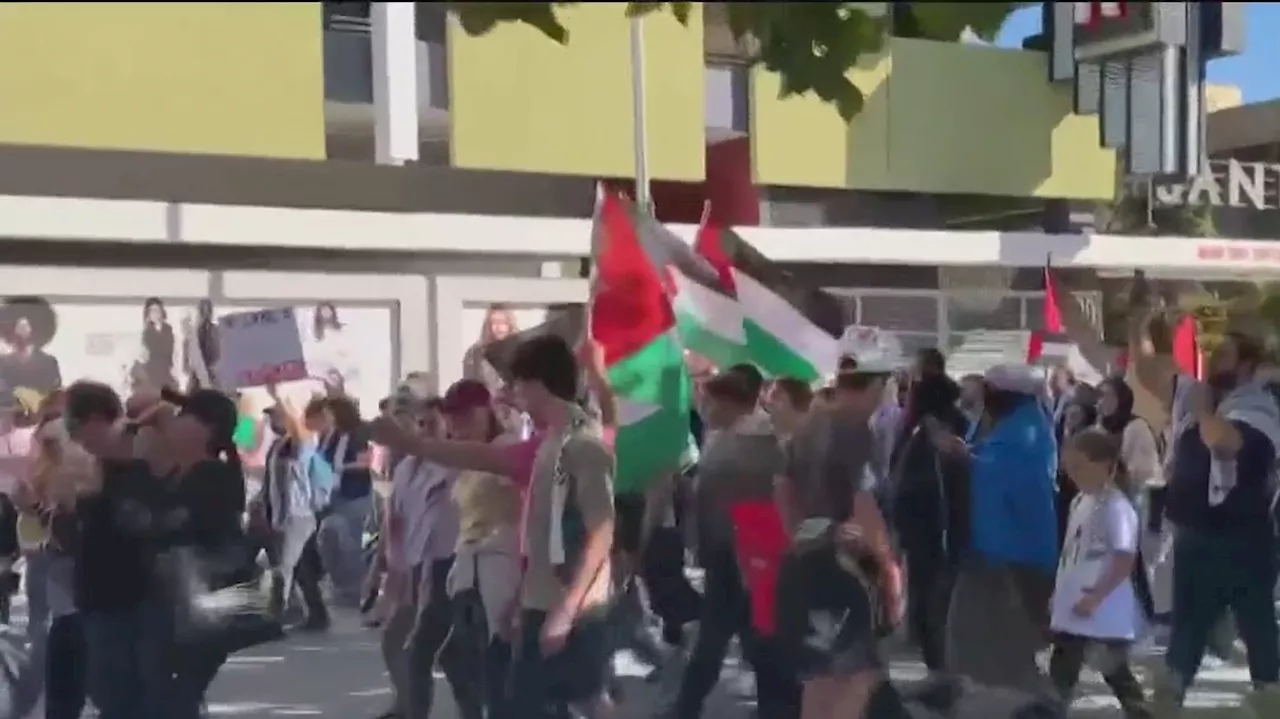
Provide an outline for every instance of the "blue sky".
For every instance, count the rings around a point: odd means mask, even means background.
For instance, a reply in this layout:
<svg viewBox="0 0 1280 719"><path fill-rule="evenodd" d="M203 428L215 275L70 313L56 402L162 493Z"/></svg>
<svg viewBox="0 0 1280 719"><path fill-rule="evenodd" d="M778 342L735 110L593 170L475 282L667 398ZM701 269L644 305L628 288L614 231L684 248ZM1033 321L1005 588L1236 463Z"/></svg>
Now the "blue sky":
<svg viewBox="0 0 1280 719"><path fill-rule="evenodd" d="M1246 103L1280 98L1280 45L1280 3L1250 2L1244 4L1248 23L1246 51L1238 56L1211 61L1208 70L1210 82L1232 84L1241 87ZM1020 11L1010 18L997 43L1004 46L1018 47L1023 38L1040 31L1040 9L1036 7Z"/></svg>

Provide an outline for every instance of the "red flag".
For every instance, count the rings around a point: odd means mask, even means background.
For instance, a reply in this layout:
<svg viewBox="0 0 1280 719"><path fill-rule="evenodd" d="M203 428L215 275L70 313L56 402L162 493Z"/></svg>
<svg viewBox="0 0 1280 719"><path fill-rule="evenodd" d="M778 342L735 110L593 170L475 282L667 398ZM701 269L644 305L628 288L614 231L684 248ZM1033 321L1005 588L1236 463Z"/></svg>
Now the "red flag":
<svg viewBox="0 0 1280 719"><path fill-rule="evenodd" d="M695 251L710 264L715 271L720 283L719 290L732 297L736 295L736 286L733 274L733 262L726 252L721 241L721 234L723 230L710 222L710 202L704 206L704 211L699 226L694 245Z"/></svg>
<svg viewBox="0 0 1280 719"><path fill-rule="evenodd" d="M775 631L774 616L778 577L783 557L791 545L791 539L782 522L781 516L773 499L736 502L729 507L730 518L735 530L735 546L750 598L752 624L762 636L771 636Z"/></svg>
<svg viewBox="0 0 1280 719"><path fill-rule="evenodd" d="M1172 340L1172 355L1179 372L1199 379L1199 350L1196 323L1193 315L1187 314L1182 317L1174 328Z"/></svg>
<svg viewBox="0 0 1280 719"><path fill-rule="evenodd" d="M1027 351L1026 360L1027 364L1034 364L1038 362L1043 353L1043 332L1039 331L1031 331Z"/></svg>
<svg viewBox="0 0 1280 719"><path fill-rule="evenodd" d="M605 193L600 201L594 228L594 254L596 274L592 289L590 322L591 336L603 347L606 363L611 365L635 353L672 329L676 322L664 284L665 274L654 267L645 251L627 203L612 193Z"/></svg>
<svg viewBox="0 0 1280 719"><path fill-rule="evenodd" d="M1057 288L1052 276L1050 267L1046 265L1043 272L1044 278L1043 326L1042 331L1048 333L1060 333L1064 331Z"/></svg>
<svg viewBox="0 0 1280 719"><path fill-rule="evenodd" d="M1047 262L1043 271L1044 296L1042 314L1042 328L1031 333L1027 354L1027 362L1032 365L1040 360L1044 352L1044 343L1046 335L1056 335L1064 332L1056 284L1053 280L1050 266Z"/></svg>

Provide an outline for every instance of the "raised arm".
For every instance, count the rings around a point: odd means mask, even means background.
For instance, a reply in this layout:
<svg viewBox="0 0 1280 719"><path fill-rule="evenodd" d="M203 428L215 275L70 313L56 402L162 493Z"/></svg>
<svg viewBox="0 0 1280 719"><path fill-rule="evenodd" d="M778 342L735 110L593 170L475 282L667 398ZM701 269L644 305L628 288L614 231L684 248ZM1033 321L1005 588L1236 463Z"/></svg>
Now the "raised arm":
<svg viewBox="0 0 1280 719"><path fill-rule="evenodd" d="M1155 313L1151 299L1151 289L1143 272L1139 271L1135 273L1129 300L1128 352L1131 375L1138 384L1157 399L1166 412L1172 408L1175 371L1170 358L1159 353L1152 339L1150 328Z"/></svg>
<svg viewBox="0 0 1280 719"><path fill-rule="evenodd" d="M373 441L395 452L409 455L454 468L489 472L517 479L519 445L434 439L428 436L409 432L392 418L380 417L369 423Z"/></svg>
<svg viewBox="0 0 1280 719"><path fill-rule="evenodd" d="M618 422L618 408L616 396L606 375L603 351L599 344L588 336L578 348L578 359L585 372L587 389L594 395L599 405L601 425L607 430L615 432Z"/></svg>
<svg viewBox="0 0 1280 719"><path fill-rule="evenodd" d="M1084 359L1092 366L1100 370L1115 364L1119 353L1114 349L1104 345L1079 303L1075 301L1069 286L1061 280L1057 272L1053 277L1055 285L1059 288L1061 296L1066 297L1068 301L1060 302L1058 306L1064 332L1072 343L1076 345Z"/></svg>

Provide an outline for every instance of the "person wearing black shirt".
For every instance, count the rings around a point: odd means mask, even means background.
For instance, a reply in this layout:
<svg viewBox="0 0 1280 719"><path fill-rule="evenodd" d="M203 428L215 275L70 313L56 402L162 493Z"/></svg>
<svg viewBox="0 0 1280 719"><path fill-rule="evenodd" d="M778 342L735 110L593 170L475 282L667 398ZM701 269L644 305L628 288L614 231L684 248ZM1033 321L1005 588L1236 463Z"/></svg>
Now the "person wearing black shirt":
<svg viewBox="0 0 1280 719"><path fill-rule="evenodd" d="M166 549L179 548L195 561L202 578L215 590L246 580L249 566L241 518L246 504L244 475L232 440L239 412L232 399L215 390L202 389L185 396L166 392L164 399L177 406L177 413L165 418L159 428L175 461L175 470L167 479L167 519L157 530L157 543ZM226 650L214 642L180 642L174 658L174 719L199 719L206 690L227 658Z"/></svg>
<svg viewBox="0 0 1280 719"><path fill-rule="evenodd" d="M83 623L86 654L88 692L102 719L145 719L170 715L167 704L171 680L167 662L171 635L169 615L157 591L153 570L154 548L146 533L152 520L151 509L159 499L160 486L144 461L132 458L131 438L122 426L123 408L119 397L105 384L79 381L67 389L65 415L69 436L97 458L99 476L95 486L86 488L76 502L75 512L81 535L73 550L74 601Z"/></svg>
<svg viewBox="0 0 1280 719"><path fill-rule="evenodd" d="M175 386L173 373L176 341L173 326L169 323L164 303L158 298L153 297L146 300L144 307L144 325L141 336L143 355L141 370L149 385L154 388Z"/></svg>
<svg viewBox="0 0 1280 719"><path fill-rule="evenodd" d="M892 519L909 567L907 619L914 639L920 646L924 663L931 673L945 670L943 647L947 610L956 569L967 542L968 474L964 466L940 454L930 440L930 428L936 423L955 436L965 436L969 422L957 406L961 388L945 374L932 372L921 375L911 386L904 425L890 457L891 485L895 490Z"/></svg>

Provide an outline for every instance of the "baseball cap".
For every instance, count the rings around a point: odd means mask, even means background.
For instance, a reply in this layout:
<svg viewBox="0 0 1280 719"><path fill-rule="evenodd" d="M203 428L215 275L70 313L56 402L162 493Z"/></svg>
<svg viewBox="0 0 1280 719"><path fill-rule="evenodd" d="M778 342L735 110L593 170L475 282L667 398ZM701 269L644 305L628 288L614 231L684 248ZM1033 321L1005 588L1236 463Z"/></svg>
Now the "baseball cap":
<svg viewBox="0 0 1280 719"><path fill-rule="evenodd" d="M485 384L477 380L463 379L452 384L445 393L442 402L442 410L447 413L461 413L490 405L493 397Z"/></svg>
<svg viewBox="0 0 1280 719"><path fill-rule="evenodd" d="M190 416L208 428L213 437L233 437L239 418L239 411L234 401L218 390L203 388L186 395L167 395L166 399L177 406L179 416Z"/></svg>

